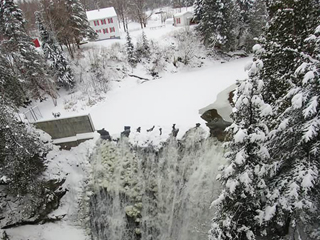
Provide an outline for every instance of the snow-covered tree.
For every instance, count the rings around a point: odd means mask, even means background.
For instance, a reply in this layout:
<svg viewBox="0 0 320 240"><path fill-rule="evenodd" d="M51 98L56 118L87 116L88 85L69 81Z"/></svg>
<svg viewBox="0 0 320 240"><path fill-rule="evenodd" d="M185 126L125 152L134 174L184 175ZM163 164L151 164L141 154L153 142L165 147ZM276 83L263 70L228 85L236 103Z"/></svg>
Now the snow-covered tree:
<svg viewBox="0 0 320 240"><path fill-rule="evenodd" d="M235 28L236 40L236 48L239 49L243 49L246 43L246 42L249 32L250 13L252 9L254 2L253 0L236 0L235 3L235 12L234 10L232 16L234 19Z"/></svg>
<svg viewBox="0 0 320 240"><path fill-rule="evenodd" d="M80 1L78 0L66 0L66 8L69 14L68 24L69 26L75 41L78 46L83 38L96 39L97 37L97 33L91 28L86 16L86 13Z"/></svg>
<svg viewBox="0 0 320 240"><path fill-rule="evenodd" d="M273 104L285 95L292 85L299 84L293 77L294 72L301 63L299 60L299 51L303 50L303 43L305 38L312 34L319 21L319 15L320 4L318 0L307 0L303 1L289 0L274 0L269 1L268 10L269 15L271 18L269 22L265 42L262 44L265 50L260 58L264 63L264 67L261 73L261 77L265 82L264 98L266 102Z"/></svg>
<svg viewBox="0 0 320 240"><path fill-rule="evenodd" d="M295 72L293 77L301 84L294 86L285 97L292 101L279 118L279 125L273 132L273 138L271 142L272 150L277 157L274 163L275 175L271 185L272 191L267 197L268 201L266 211L273 209L272 213L268 218L269 230L273 236L282 236L289 233L296 239L308 239L315 232L315 228L319 228L319 215L319 192L320 177L319 179L320 161L319 157L320 147L320 87L319 83L320 79L320 26L318 26L315 33L306 39L305 43L309 49L309 54L306 52L300 53L302 62Z"/></svg>
<svg viewBox="0 0 320 240"><path fill-rule="evenodd" d="M131 67L135 67L137 63L136 54L135 56L134 46L132 42L131 37L129 33L129 31L127 31L126 45L127 55L128 63L129 63Z"/></svg>
<svg viewBox="0 0 320 240"><path fill-rule="evenodd" d="M197 29L201 35L205 45L208 46L227 51L234 50L236 37L235 28L235 22L237 18L235 16L237 13L233 1L229 0L203 0L199 8L197 6L197 14L201 13L201 19Z"/></svg>
<svg viewBox="0 0 320 240"><path fill-rule="evenodd" d="M137 57L138 59L143 58L150 58L150 45L148 40L143 30L141 37L141 42L138 42L137 44L136 51Z"/></svg>
<svg viewBox="0 0 320 240"><path fill-rule="evenodd" d="M45 169L44 163L45 151L38 138L32 131L30 126L29 128L17 118L17 114L14 107L4 98L0 97L0 159L1 179L5 181L9 185L8 190L11 194L25 194L31 191L38 179L37 178Z"/></svg>
<svg viewBox="0 0 320 240"><path fill-rule="evenodd" d="M0 34L4 37L1 44L12 64L15 68L15 71L29 98L41 98L43 95L48 94L54 98L56 97L54 82L51 80L46 71L47 67L41 55L37 52L31 39L27 34L24 28L25 21L21 11L14 2L13 0L4 0L0 2L0 22L4 23L6 24L1 24Z"/></svg>
<svg viewBox="0 0 320 240"><path fill-rule="evenodd" d="M47 27L58 41L60 45L65 45L71 57L74 58L76 47L80 48L80 43L84 38L93 39L97 39L97 33L91 28L87 19L85 11L81 3L77 0L52 1L50 0L41 0L42 11L44 20Z"/></svg>
<svg viewBox="0 0 320 240"><path fill-rule="evenodd" d="M252 8L254 4L255 0L236 0L236 4L239 6L241 18L242 22L247 23L245 24L249 23L249 19L250 11Z"/></svg>
<svg viewBox="0 0 320 240"><path fill-rule="evenodd" d="M268 17L268 15L266 7L266 2L263 0L257 0L253 2L253 3L248 16L247 26L245 40L245 47L246 51L250 52L252 49L252 47L258 42L254 39L260 37L263 35L266 28L267 21Z"/></svg>
<svg viewBox="0 0 320 240"><path fill-rule="evenodd" d="M175 60L184 64L184 65L195 66L200 66L201 62L198 57L201 53L202 48L202 44L199 40L196 34L188 28L184 28L179 31L176 31L173 36L177 43L177 47L175 53Z"/></svg>
<svg viewBox="0 0 320 240"><path fill-rule="evenodd" d="M203 6L202 7L203 1L204 0L195 0L194 5L194 12L196 21L200 21L202 18L202 14L203 14L202 10Z"/></svg>
<svg viewBox="0 0 320 240"><path fill-rule="evenodd" d="M67 88L74 86L74 76L72 72L71 68L66 58L63 54L55 39L52 35L52 33L48 31L44 23L42 16L40 12L36 12L36 20L40 34L40 37L45 58L46 58L53 74L55 77L58 84Z"/></svg>
<svg viewBox="0 0 320 240"><path fill-rule="evenodd" d="M167 64L166 59L169 59L170 53L172 53L172 49L168 49L160 47L157 43L151 40L150 43L150 59L146 65L145 66L149 74L155 78L159 77L159 74L163 71L164 71Z"/></svg>
<svg viewBox="0 0 320 240"><path fill-rule="evenodd" d="M268 176L270 165L269 152L266 146L269 131L267 126L261 119L266 116L272 114L271 107L263 101L262 94L263 82L258 78L258 73L264 65L260 60L254 60L249 71L249 78L238 84L236 95L237 97L233 111L233 124L228 128L230 141L226 145L228 152L225 154L229 162L228 166L224 167L221 174L218 178L222 182L223 190L218 199L213 202L213 206L217 206L217 212L213 219L210 240L229 240L233 239L246 240L252 240L259 236L264 236L266 232L263 226L263 209L265 202L265 195L269 192L268 187Z"/></svg>
<svg viewBox="0 0 320 240"><path fill-rule="evenodd" d="M24 101L26 100L25 92L20 81L11 64L8 60L7 56L2 48L2 46L0 43L0 94L4 99L9 100L14 103L15 106L22 106Z"/></svg>

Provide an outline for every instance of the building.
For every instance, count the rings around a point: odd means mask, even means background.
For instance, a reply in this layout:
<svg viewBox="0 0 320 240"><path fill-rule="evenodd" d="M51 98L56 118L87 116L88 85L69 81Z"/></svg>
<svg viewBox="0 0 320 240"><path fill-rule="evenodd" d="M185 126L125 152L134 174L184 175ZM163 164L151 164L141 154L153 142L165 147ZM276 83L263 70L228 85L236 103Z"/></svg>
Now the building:
<svg viewBox="0 0 320 240"><path fill-rule="evenodd" d="M174 14L173 20L174 19L173 25L177 27L182 26L186 26L194 24L193 20L194 16L195 15L191 12L188 11L186 12Z"/></svg>
<svg viewBox="0 0 320 240"><path fill-rule="evenodd" d="M86 13L90 25L98 35L99 40L115 38L120 38L119 26L118 21L117 15L115 9L112 7L108 8L105 8L96 10L88 11Z"/></svg>

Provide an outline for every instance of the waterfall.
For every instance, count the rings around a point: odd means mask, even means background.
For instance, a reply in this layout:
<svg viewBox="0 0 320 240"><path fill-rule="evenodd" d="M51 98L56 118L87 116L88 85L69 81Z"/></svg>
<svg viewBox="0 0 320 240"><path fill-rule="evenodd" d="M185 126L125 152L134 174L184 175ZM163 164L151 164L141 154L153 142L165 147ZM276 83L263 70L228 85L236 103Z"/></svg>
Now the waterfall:
<svg viewBox="0 0 320 240"><path fill-rule="evenodd" d="M207 234L210 227L210 222L214 212L210 207L211 203L219 193L219 185L215 178L218 172L218 166L224 163L222 144L214 139L205 137L205 131L199 127L189 130L180 141L171 136L159 150L152 146L144 147L134 146L125 138L118 142L102 141L91 160L92 168L92 176L88 186L90 225L92 239L97 240L203 240L208 238Z"/></svg>

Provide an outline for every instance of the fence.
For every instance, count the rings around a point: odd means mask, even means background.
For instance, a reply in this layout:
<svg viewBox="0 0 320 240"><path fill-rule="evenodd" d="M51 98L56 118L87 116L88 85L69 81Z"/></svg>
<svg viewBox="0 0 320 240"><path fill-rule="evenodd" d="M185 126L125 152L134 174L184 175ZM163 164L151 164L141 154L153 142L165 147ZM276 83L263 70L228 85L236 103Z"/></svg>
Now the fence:
<svg viewBox="0 0 320 240"><path fill-rule="evenodd" d="M43 118L43 117L40 110L37 106L35 106L31 108L30 109L23 113L26 118L27 119L29 123L33 123Z"/></svg>

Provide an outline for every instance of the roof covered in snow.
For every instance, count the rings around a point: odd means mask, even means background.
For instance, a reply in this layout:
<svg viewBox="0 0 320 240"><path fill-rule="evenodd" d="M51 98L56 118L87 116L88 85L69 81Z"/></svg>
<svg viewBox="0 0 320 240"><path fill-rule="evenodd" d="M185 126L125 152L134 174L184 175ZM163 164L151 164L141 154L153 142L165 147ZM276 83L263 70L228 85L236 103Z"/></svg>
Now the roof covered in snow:
<svg viewBox="0 0 320 240"><path fill-rule="evenodd" d="M180 17L186 15L194 15L193 12L187 11L186 12L178 13L174 14L174 17Z"/></svg>
<svg viewBox="0 0 320 240"><path fill-rule="evenodd" d="M105 18L117 16L116 12L114 8L115 7L108 7L110 8L105 8L89 11L86 12L87 17L89 21L92 20L103 19Z"/></svg>

